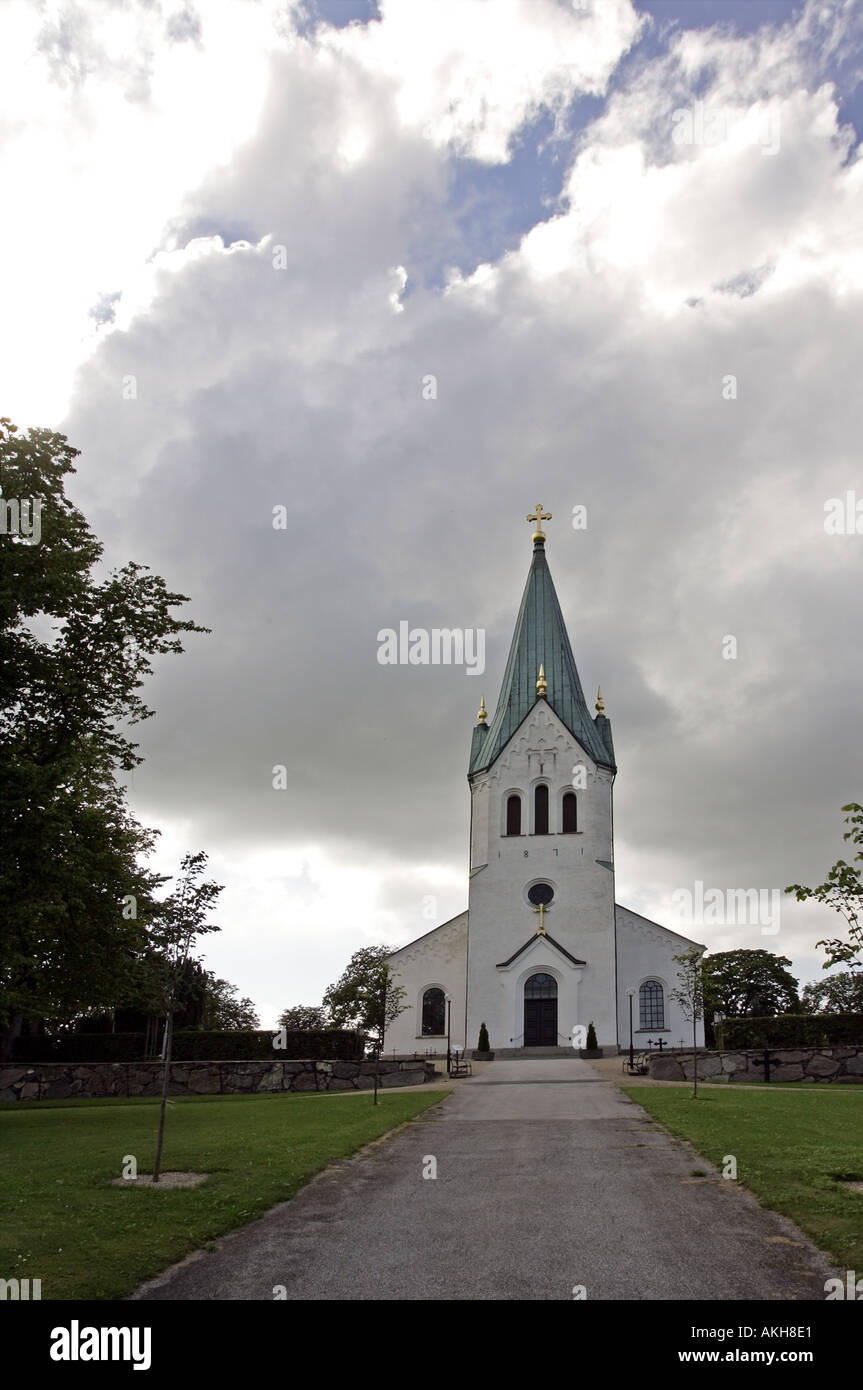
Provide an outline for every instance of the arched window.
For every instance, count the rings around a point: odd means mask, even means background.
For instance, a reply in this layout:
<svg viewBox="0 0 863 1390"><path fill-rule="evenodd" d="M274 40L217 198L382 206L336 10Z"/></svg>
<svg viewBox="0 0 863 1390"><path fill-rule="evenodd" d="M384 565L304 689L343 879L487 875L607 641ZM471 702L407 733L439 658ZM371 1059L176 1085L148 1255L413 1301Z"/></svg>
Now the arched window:
<svg viewBox="0 0 863 1390"><path fill-rule="evenodd" d="M640 986L639 994L640 1016L640 1031L658 1030L665 1029L664 1008L664 994L662 985L658 981L648 980Z"/></svg>
<svg viewBox="0 0 863 1390"><path fill-rule="evenodd" d="M576 795L572 792L568 792L564 794L562 802L562 833L576 833L577 829L577 802Z"/></svg>
<svg viewBox="0 0 863 1390"><path fill-rule="evenodd" d="M534 833L545 835L549 833L549 795L547 786L541 784L536 787L535 796Z"/></svg>
<svg viewBox="0 0 863 1390"><path fill-rule="evenodd" d="M424 991L422 1006L422 1036L441 1036L446 1033L445 1018L445 1012L446 1008L444 991L436 986Z"/></svg>
<svg viewBox="0 0 863 1390"><path fill-rule="evenodd" d="M521 798L517 794L509 795L507 800L506 817L506 834L517 836L521 834Z"/></svg>
<svg viewBox="0 0 863 1390"><path fill-rule="evenodd" d="M525 982L524 991L524 999L556 999L558 991L557 982L554 977L546 973L538 973L533 975Z"/></svg>

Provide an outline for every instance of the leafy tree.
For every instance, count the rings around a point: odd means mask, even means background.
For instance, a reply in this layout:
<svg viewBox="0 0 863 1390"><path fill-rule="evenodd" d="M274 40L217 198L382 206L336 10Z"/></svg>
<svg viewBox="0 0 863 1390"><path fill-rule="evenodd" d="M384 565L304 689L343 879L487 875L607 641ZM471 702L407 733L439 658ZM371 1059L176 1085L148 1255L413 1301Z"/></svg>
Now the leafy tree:
<svg viewBox="0 0 863 1390"><path fill-rule="evenodd" d="M824 969L837 964L850 964L853 970L863 965L859 955L863 949L863 922L860 915L863 910L863 885L860 868L855 867L863 858L862 850L855 855L851 864L841 859L836 861L824 882L814 889L797 884L785 888L786 893L794 893L799 902L813 898L838 912L848 923L849 937L847 941L837 938L819 940L815 945L828 951ZM863 807L855 802L841 807L845 813L845 823L850 827L843 835L843 839L857 845L863 845Z"/></svg>
<svg viewBox="0 0 863 1390"><path fill-rule="evenodd" d="M760 1014L771 1016L799 1011L798 982L788 971L792 963L790 959L763 949L739 949L709 955L703 960L705 1011L711 1017L716 1011L730 1017Z"/></svg>
<svg viewBox="0 0 863 1390"><path fill-rule="evenodd" d="M353 955L344 973L336 983L329 986L324 995L323 1004L336 1028L355 1028L372 1036L375 1042L375 1056L378 1063L384 1046L386 1031L406 1007L404 1003L405 990L394 983L394 974L388 963L389 948L382 945L362 948ZM378 1103L379 1073L375 1068L374 1105Z"/></svg>
<svg viewBox="0 0 863 1390"><path fill-rule="evenodd" d="M490 1051L490 1045L489 1036L486 1024L483 1020L479 1033L478 1046L478 1051Z"/></svg>
<svg viewBox="0 0 863 1390"><path fill-rule="evenodd" d="M178 1007L180 987L188 972L192 944L198 937L221 929L206 920L223 888L212 881L199 881L207 863L207 854L200 852L183 856L178 886L160 903L158 917L150 934L159 954L158 974L161 979L166 1020L163 1080L153 1182L159 1182L169 1078L174 1014Z"/></svg>
<svg viewBox="0 0 863 1390"><path fill-rule="evenodd" d="M202 1028L207 998L207 973L199 960L188 958L178 970L174 996L173 1027L178 1030L198 1030Z"/></svg>
<svg viewBox="0 0 863 1390"><path fill-rule="evenodd" d="M99 578L94 572L104 550L83 516L64 494L77 452L64 436L40 428L23 435L5 418L0 423L0 507L30 499L41 508L39 544L0 528L0 880L5 925L0 944L0 1025L6 1024L8 1040L27 1017L59 1025L89 1009L115 1008L133 982L136 964L147 951L146 929L156 913L156 891L165 880L140 867L156 837L133 818L115 776L141 762L127 730L152 715L138 693L157 654L181 652L180 633L207 630L176 619L172 611L187 600L138 563L130 563Z"/></svg>
<svg viewBox="0 0 863 1390"><path fill-rule="evenodd" d="M278 1018L278 1026L289 1031L319 1031L333 1026L329 1020L325 1009L321 1006L293 1006L285 1010Z"/></svg>
<svg viewBox="0 0 863 1390"><path fill-rule="evenodd" d="M680 1006L685 1019L691 1020L693 1029L693 1087L692 1098L697 1098L697 1021L704 1016L705 1003L704 990L704 975L702 965L702 948L694 946L685 952L672 958L678 966L678 987L670 991L670 998Z"/></svg>
<svg viewBox="0 0 863 1390"><path fill-rule="evenodd" d="M177 979L174 1025L175 1030L227 1031L259 1028L259 1020L251 998L237 998L237 987L222 979L217 978L214 972L206 969L200 960L188 958Z"/></svg>
<svg viewBox="0 0 863 1390"><path fill-rule="evenodd" d="M848 970L817 982L813 982L804 986L802 994L802 1003L804 1011L814 1013L841 1014L850 1013L863 1013L863 972Z"/></svg>
<svg viewBox="0 0 863 1390"><path fill-rule="evenodd" d="M237 987L222 979L216 977L212 971L206 971L204 1003L201 1027L208 1031L256 1030L260 1028L260 1020L252 1000L247 997L239 998Z"/></svg>
<svg viewBox="0 0 863 1390"><path fill-rule="evenodd" d="M340 979L329 986L323 997L323 1006L327 1011L334 1027L356 1029L372 1036L380 1048L388 1020L385 1019L385 1002L391 970L387 963L390 952L388 947L382 945L365 947L355 952Z"/></svg>
<svg viewBox="0 0 863 1390"><path fill-rule="evenodd" d="M259 1029L260 1022L252 1000L238 997L237 987L217 977L198 960L190 958L178 973L173 1024L173 1030L232 1031L249 1031ZM74 1021L73 1031L86 1033L135 1032L150 1031L158 1022L157 1014L164 1011L162 968L154 953L146 962L149 973L143 976L135 1004L100 1013L89 1012Z"/></svg>

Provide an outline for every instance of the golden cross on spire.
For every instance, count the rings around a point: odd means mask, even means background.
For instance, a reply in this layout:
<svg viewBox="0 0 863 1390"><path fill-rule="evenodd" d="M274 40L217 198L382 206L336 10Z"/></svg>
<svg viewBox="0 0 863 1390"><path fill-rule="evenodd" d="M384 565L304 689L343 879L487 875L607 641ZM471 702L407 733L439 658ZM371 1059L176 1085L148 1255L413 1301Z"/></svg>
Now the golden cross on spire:
<svg viewBox="0 0 863 1390"><path fill-rule="evenodd" d="M538 907L534 907L533 912L539 914L539 925L537 930L537 934L547 935L543 922L543 915L546 910L546 904L540 903Z"/></svg>
<svg viewBox="0 0 863 1390"><path fill-rule="evenodd" d="M537 503L535 514L528 514L525 519L529 522L536 522L537 528L532 537L533 542L544 541L546 537L542 529L542 521L552 519L552 514L542 512L542 503Z"/></svg>

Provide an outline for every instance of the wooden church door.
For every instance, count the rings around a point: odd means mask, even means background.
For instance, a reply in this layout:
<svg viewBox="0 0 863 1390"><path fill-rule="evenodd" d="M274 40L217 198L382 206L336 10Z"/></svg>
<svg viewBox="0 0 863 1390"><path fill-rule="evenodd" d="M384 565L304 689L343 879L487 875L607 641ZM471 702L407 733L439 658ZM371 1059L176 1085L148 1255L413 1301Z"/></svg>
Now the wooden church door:
<svg viewBox="0 0 863 1390"><path fill-rule="evenodd" d="M524 1024L523 1043L524 1047L537 1046L556 1046L558 1041L557 981L545 972L532 975L526 982L524 989Z"/></svg>

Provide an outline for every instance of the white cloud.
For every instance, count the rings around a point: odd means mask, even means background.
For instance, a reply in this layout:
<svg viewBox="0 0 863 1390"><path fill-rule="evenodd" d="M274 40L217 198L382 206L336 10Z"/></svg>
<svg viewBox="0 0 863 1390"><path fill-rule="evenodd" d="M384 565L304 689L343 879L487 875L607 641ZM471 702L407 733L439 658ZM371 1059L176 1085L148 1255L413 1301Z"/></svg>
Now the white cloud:
<svg viewBox="0 0 863 1390"><path fill-rule="evenodd" d="M619 109L608 129L603 121L574 163L564 193L567 211L529 231L519 253L536 279L585 275L625 285L658 313L682 313L688 298L714 296L720 284L769 263L762 294L780 294L818 278L842 294L862 287L863 256L858 235L863 162L856 154L846 163L852 132L840 128L834 92L826 85L812 92L796 91L772 103L769 130L759 105L728 115L727 136L707 144L675 147L668 111L659 110L654 133L664 137L672 162L654 163L641 140L620 141L622 118ZM635 92L631 103L640 108L643 93ZM712 99L708 93L702 103L709 111ZM776 153L765 153L775 139Z"/></svg>
<svg viewBox="0 0 863 1390"><path fill-rule="evenodd" d="M4 267L4 317L16 325L15 335L4 334L0 346L0 369L8 408L20 422L57 420L65 409L74 367L93 347L97 330L88 313L102 294L124 289L159 245L167 222L179 212L184 194L210 169L226 161L254 130L267 89L268 55L282 43L261 7L238 0L223 0L204 9L202 42L171 42L165 28L175 6L140 5L96 11L61 0L43 7L13 0L0 6L0 178L15 211L0 222L0 259Z"/></svg>
<svg viewBox="0 0 863 1390"><path fill-rule="evenodd" d="M543 110L560 111L576 93L602 93L614 69L644 24L628 0L607 0L585 9L548 0L397 0L381 0L381 23L335 31L325 39L332 50L355 59L379 81L393 82L399 119L409 129L422 130L432 142L489 163L505 163L511 137L526 121Z"/></svg>

